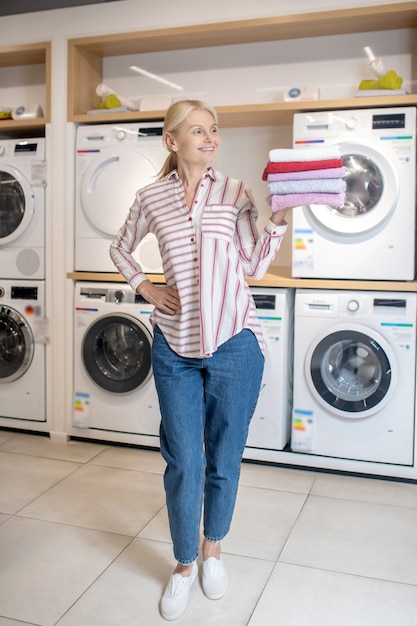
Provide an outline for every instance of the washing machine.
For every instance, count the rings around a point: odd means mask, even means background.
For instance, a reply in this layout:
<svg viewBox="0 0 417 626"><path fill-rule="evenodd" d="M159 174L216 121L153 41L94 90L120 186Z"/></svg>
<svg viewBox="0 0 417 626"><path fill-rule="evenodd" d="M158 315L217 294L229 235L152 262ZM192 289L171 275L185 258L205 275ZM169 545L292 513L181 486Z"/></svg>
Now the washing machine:
<svg viewBox="0 0 417 626"><path fill-rule="evenodd" d="M17 279L45 279L45 192L46 182L45 137L34 139L0 139L0 278Z"/></svg>
<svg viewBox="0 0 417 626"><path fill-rule="evenodd" d="M0 424L4 426L15 427L37 430L36 423L46 422L46 345L49 340L46 323L45 308L45 281L9 280L0 278Z"/></svg>
<svg viewBox="0 0 417 626"><path fill-rule="evenodd" d="M74 389L73 426L80 436L99 439L104 438L122 442L125 435L145 435L147 445L159 447L159 430L160 416L158 400L152 374L151 351L153 333L149 318L154 307L145 301L126 284L77 282L75 286L74 341Z"/></svg>
<svg viewBox="0 0 417 626"><path fill-rule="evenodd" d="M416 351L416 293L392 292L311 290L298 289L295 298L294 387L291 449L296 452L347 459L408 466L413 466Z"/></svg>
<svg viewBox="0 0 417 626"><path fill-rule="evenodd" d="M144 122L108 125L78 126L76 137L75 244L75 271L112 272L117 271L109 256L109 245L124 222L138 189L154 181L168 154L162 139L162 122ZM156 239L153 234L149 234L141 242L133 255L146 273L162 273L162 263Z"/></svg>
<svg viewBox="0 0 417 626"><path fill-rule="evenodd" d="M340 144L341 155L348 172L345 178L347 185L346 202L341 208L319 205L298 207L293 211L292 270L293 277L384 280L413 280L415 276L416 202L416 107L347 110L295 114L293 133L294 147L304 148Z"/></svg>
<svg viewBox="0 0 417 626"><path fill-rule="evenodd" d="M256 460L268 460L268 451L283 450L290 438L291 424L292 392L293 327L294 289L251 287L266 345L264 373L258 402L250 425L247 444L244 454L244 458Z"/></svg>

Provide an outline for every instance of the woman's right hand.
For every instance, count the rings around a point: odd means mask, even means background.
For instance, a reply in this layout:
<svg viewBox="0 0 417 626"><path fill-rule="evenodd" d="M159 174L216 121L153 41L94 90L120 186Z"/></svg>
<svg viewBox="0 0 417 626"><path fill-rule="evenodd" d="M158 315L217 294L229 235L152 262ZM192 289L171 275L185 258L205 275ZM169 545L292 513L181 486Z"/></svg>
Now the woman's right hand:
<svg viewBox="0 0 417 626"><path fill-rule="evenodd" d="M139 284L136 291L148 302L154 306L163 313L170 315L174 315L180 308L180 299L177 290L166 285L157 285L148 280L146 280Z"/></svg>

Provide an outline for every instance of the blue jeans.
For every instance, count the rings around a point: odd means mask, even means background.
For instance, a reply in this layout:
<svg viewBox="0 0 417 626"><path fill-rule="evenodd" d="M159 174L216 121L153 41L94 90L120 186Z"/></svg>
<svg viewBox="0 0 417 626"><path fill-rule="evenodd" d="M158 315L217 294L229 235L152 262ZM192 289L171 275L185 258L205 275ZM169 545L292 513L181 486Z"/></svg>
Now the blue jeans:
<svg viewBox="0 0 417 626"><path fill-rule="evenodd" d="M206 539L213 542L220 541L228 533L235 505L242 457L247 438L250 421L256 407L263 373L264 359L255 335L249 330L245 329L220 346L210 358L182 358L169 347L160 329L155 327L152 352L153 372L161 410L160 445L162 455L167 464L164 481L170 528L176 561L186 565L191 563L197 558L199 549L201 516L204 503L203 531Z"/></svg>

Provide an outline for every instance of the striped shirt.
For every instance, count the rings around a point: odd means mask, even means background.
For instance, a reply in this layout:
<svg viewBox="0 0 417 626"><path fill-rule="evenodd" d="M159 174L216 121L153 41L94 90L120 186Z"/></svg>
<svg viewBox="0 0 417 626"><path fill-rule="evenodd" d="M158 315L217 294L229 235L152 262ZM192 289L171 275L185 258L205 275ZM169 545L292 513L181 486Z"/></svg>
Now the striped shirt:
<svg viewBox="0 0 417 626"><path fill-rule="evenodd" d="M220 345L245 328L251 329L255 334L263 351L265 347L256 309L245 275L258 280L264 276L279 247L287 226L276 226L269 220L260 238L256 227L257 213L250 188L241 181L227 177L211 168L201 178L190 210L187 206L182 182L175 170L162 180L154 182L138 191L127 218L110 247L111 257L119 271L134 290L147 277L131 254L147 233L154 233L158 241L166 283L178 291L181 307L174 315L165 314L155 308L150 321L159 326L171 348L181 356L199 358L211 356Z"/></svg>

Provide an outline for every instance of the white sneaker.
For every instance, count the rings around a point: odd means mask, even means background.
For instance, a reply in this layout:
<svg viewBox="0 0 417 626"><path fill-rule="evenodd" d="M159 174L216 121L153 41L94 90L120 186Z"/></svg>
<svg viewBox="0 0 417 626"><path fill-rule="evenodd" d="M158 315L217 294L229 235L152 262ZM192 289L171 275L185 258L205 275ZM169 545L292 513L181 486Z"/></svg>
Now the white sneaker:
<svg viewBox="0 0 417 626"><path fill-rule="evenodd" d="M161 599L160 604L160 611L163 618L170 621L179 618L187 608L190 594L191 587L197 575L198 571L197 563L195 561L190 576L184 577L179 573L171 575L169 582Z"/></svg>
<svg viewBox="0 0 417 626"><path fill-rule="evenodd" d="M228 575L224 563L222 559L219 560L214 557L210 557L203 562L202 584L204 593L209 599L216 600L222 598L225 594L228 588Z"/></svg>

